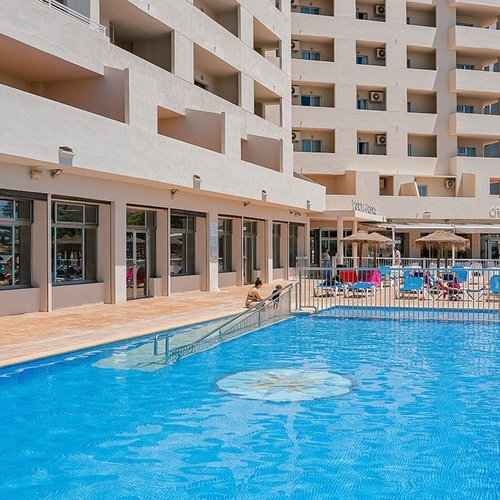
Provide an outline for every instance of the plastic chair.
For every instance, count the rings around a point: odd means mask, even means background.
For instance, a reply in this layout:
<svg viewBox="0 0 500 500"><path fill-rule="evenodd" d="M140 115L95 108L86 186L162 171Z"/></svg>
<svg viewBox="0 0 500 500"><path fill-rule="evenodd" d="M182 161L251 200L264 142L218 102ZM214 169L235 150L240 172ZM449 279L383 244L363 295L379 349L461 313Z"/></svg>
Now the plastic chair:
<svg viewBox="0 0 500 500"><path fill-rule="evenodd" d="M415 294L418 298L421 294L424 299L426 293L424 287L424 277L408 276L404 281L403 286L396 291L396 298L400 298L402 295L409 294Z"/></svg>

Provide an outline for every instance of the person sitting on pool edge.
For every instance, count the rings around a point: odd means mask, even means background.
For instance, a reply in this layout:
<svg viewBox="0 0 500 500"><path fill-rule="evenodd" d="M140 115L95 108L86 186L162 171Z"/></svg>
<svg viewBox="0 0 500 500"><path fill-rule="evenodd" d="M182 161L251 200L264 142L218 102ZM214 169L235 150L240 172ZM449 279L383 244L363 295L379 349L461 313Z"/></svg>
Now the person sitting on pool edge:
<svg viewBox="0 0 500 500"><path fill-rule="evenodd" d="M259 290L263 285L263 283L260 277L258 277L255 282L251 290L248 292L245 304L245 307L249 308L255 305L264 300L262 296L260 295Z"/></svg>

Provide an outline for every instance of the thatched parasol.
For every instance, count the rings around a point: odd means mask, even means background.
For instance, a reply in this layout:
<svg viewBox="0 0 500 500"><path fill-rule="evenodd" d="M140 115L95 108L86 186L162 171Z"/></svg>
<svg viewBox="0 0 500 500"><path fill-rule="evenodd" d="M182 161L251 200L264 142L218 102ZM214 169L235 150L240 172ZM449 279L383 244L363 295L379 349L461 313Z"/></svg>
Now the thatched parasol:
<svg viewBox="0 0 500 500"><path fill-rule="evenodd" d="M358 267L361 268L362 249L364 244L374 247L373 258L373 266L377 268L377 248L382 247L388 244L394 244L393 240L376 232L369 233L365 231L359 231L345 238L341 239L342 242L350 243L354 243L358 245Z"/></svg>
<svg viewBox="0 0 500 500"><path fill-rule="evenodd" d="M467 239L448 231L439 230L414 241L417 245L417 246L429 249L433 248L437 250L437 267L440 268L440 260L441 252L444 251L445 259L445 268L448 264L448 251L453 249L460 250L464 250L470 247L470 241Z"/></svg>

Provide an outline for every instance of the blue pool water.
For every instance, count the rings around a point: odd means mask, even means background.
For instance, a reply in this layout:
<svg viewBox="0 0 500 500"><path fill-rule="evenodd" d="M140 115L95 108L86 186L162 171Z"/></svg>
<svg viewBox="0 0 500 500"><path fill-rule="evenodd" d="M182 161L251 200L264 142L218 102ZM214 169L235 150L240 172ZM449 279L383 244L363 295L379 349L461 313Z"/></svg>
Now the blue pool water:
<svg viewBox="0 0 500 500"><path fill-rule="evenodd" d="M184 359L172 366L160 367L151 360L152 345L141 341L124 343L0 371L0 499L318 499L500 499L500 357L498 324L490 324L297 317Z"/></svg>

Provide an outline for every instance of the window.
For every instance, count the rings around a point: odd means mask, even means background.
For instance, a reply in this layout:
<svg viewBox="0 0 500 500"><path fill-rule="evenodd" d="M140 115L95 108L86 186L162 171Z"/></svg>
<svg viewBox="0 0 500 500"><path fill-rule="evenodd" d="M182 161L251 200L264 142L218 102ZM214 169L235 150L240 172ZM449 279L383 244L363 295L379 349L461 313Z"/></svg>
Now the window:
<svg viewBox="0 0 500 500"><path fill-rule="evenodd" d="M301 105L304 106L320 107L321 105L321 96L313 95L301 95Z"/></svg>
<svg viewBox="0 0 500 500"><path fill-rule="evenodd" d="M218 224L218 272L232 272L232 219L219 219Z"/></svg>
<svg viewBox="0 0 500 500"><path fill-rule="evenodd" d="M321 59L321 52L315 51L307 51L302 50L301 53L301 58L305 60L311 60L320 61Z"/></svg>
<svg viewBox="0 0 500 500"><path fill-rule="evenodd" d="M457 112L460 113L474 113L474 106L470 105L457 105Z"/></svg>
<svg viewBox="0 0 500 500"><path fill-rule="evenodd" d="M472 64L457 64L456 67L456 69L470 70L474 70L475 68L476 67Z"/></svg>
<svg viewBox="0 0 500 500"><path fill-rule="evenodd" d="M407 104L407 112L411 112L412 108L412 105L410 101L408 101Z"/></svg>
<svg viewBox="0 0 500 500"><path fill-rule="evenodd" d="M500 196L500 182L497 180L493 180L495 181L490 181L490 195L496 196Z"/></svg>
<svg viewBox="0 0 500 500"><path fill-rule="evenodd" d="M367 65L368 63L368 56L366 55L357 55L356 58L356 64L363 65Z"/></svg>
<svg viewBox="0 0 500 500"><path fill-rule="evenodd" d="M407 59L407 68L411 68L411 59Z"/></svg>
<svg viewBox="0 0 500 500"><path fill-rule="evenodd" d="M21 287L31 285L31 234L32 212L32 202L29 200L21 200L0 198L0 287L13 286Z"/></svg>
<svg viewBox="0 0 500 500"><path fill-rule="evenodd" d="M361 12L357 11L356 14L356 19L363 20L367 20L368 18L368 13L366 12Z"/></svg>
<svg viewBox="0 0 500 500"><path fill-rule="evenodd" d="M411 144L408 144L407 147L407 156L412 156L411 148Z"/></svg>
<svg viewBox="0 0 500 500"><path fill-rule="evenodd" d="M457 154L458 156L462 156L475 157L476 155L476 148L474 147L458 147L457 150Z"/></svg>
<svg viewBox="0 0 500 500"><path fill-rule="evenodd" d="M94 205L53 202L52 207L52 283L57 284L63 284L89 282L97 281L97 241L98 207Z"/></svg>
<svg viewBox="0 0 500 500"><path fill-rule="evenodd" d="M303 140L302 141L302 152L321 152L322 149L321 140L305 139Z"/></svg>
<svg viewBox="0 0 500 500"><path fill-rule="evenodd" d="M367 142L358 142L357 145L357 154L368 154L369 150L369 143Z"/></svg>
<svg viewBox="0 0 500 500"><path fill-rule="evenodd" d="M281 224L275 223L273 226L273 269L281 268L281 250L280 252L281 244Z"/></svg>
<svg viewBox="0 0 500 500"><path fill-rule="evenodd" d="M365 98L357 98L356 105L357 109L365 110L368 109L368 100Z"/></svg>
<svg viewBox="0 0 500 500"><path fill-rule="evenodd" d="M171 275L191 275L195 274L195 243L196 221L194 216L173 215L171 217L170 248L171 255L170 257Z"/></svg>
<svg viewBox="0 0 500 500"><path fill-rule="evenodd" d="M417 185L417 188L419 196L423 197L427 196L427 185Z"/></svg>
<svg viewBox="0 0 500 500"><path fill-rule="evenodd" d="M200 81L196 80L194 81L194 85L199 87L205 90L208 90L208 85Z"/></svg>
<svg viewBox="0 0 500 500"><path fill-rule="evenodd" d="M289 267L296 267L296 259L298 255L298 225L291 223L289 226Z"/></svg>
<svg viewBox="0 0 500 500"><path fill-rule="evenodd" d="M309 14L319 15L320 13L320 9L319 7L305 6L300 6L300 13Z"/></svg>

